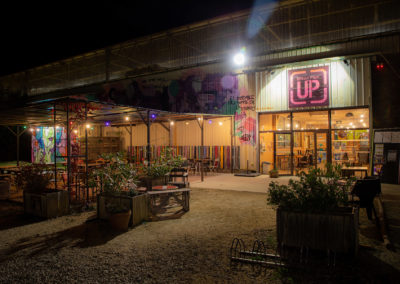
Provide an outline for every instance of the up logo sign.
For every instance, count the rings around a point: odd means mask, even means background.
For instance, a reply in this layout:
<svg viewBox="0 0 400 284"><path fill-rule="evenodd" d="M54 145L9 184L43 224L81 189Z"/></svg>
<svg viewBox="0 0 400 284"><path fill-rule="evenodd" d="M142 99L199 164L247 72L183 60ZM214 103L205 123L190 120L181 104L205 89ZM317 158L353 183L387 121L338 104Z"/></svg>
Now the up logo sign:
<svg viewBox="0 0 400 284"><path fill-rule="evenodd" d="M290 70L288 71L289 85L289 108L309 107L320 106L329 106L329 66L318 66L318 67Z"/></svg>

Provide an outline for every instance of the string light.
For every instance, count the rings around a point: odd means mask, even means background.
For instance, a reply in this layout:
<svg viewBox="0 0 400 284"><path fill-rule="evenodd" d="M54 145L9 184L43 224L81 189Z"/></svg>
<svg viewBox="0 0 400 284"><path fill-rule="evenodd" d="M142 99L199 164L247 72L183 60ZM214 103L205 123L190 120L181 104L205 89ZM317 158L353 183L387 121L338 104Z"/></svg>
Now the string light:
<svg viewBox="0 0 400 284"><path fill-rule="evenodd" d="M90 124L86 124L86 128L89 129L90 128Z"/></svg>
<svg viewBox="0 0 400 284"><path fill-rule="evenodd" d="M224 124L221 122L219 122L219 125L222 126Z"/></svg>

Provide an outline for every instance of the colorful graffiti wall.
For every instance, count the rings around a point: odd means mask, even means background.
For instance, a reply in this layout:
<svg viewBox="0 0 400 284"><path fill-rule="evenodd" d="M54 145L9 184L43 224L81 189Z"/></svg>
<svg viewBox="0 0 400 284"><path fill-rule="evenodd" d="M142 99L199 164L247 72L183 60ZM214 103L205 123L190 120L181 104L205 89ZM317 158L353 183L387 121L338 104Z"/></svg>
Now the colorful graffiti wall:
<svg viewBox="0 0 400 284"><path fill-rule="evenodd" d="M54 163L54 127L36 127L32 134L32 150L31 157L32 163L36 163L47 164ZM66 156L66 129L61 127L56 128L56 144L57 156ZM66 160L63 158L57 158L57 162L60 162Z"/></svg>
<svg viewBox="0 0 400 284"><path fill-rule="evenodd" d="M254 108L255 94L248 89L247 75L243 74L239 75L228 72L221 71L221 68L215 68L205 67L191 69L182 71L170 72L162 75L137 78L104 85L103 91L88 99L122 105L144 107L154 109L185 113L201 113L231 115L235 115L235 135L239 137L240 144L256 145L256 124L255 115L248 115L254 112Z"/></svg>

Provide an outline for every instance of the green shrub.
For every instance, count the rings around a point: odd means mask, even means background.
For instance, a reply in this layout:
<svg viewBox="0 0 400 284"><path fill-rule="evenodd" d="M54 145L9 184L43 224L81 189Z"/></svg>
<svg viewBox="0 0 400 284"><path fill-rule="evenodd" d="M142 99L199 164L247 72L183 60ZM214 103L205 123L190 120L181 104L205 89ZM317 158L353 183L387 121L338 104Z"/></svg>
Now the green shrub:
<svg viewBox="0 0 400 284"><path fill-rule="evenodd" d="M334 166L327 164L326 169L310 169L308 173L302 172L299 175L300 180L290 180L288 185L281 185L275 182L270 182L267 200L269 205L278 205L281 209L308 212L327 212L348 205L348 190L354 179L343 179L341 176L341 170L340 166Z"/></svg>

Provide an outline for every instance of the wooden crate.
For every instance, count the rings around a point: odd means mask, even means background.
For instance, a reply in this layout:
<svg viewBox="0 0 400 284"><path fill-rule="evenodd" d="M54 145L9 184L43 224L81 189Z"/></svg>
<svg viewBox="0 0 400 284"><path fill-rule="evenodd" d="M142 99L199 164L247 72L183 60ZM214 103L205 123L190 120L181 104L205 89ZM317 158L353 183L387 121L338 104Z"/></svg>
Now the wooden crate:
<svg viewBox="0 0 400 284"><path fill-rule="evenodd" d="M24 203L24 209L25 213L36 216L46 218L46 219L58 217L66 215L69 213L69 196L68 191L58 190L60 191L47 192L39 194L26 192L24 191L23 197Z"/></svg>

